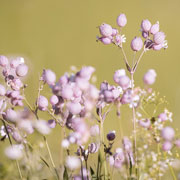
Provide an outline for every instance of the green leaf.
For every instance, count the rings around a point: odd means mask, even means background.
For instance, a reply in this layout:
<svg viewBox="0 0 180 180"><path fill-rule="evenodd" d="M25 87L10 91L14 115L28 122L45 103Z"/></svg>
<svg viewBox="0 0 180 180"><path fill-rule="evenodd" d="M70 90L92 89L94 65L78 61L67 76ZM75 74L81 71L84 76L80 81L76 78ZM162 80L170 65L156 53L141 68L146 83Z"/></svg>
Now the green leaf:
<svg viewBox="0 0 180 180"><path fill-rule="evenodd" d="M63 180L68 180L69 179L68 176L67 168L64 166L64 167Z"/></svg>

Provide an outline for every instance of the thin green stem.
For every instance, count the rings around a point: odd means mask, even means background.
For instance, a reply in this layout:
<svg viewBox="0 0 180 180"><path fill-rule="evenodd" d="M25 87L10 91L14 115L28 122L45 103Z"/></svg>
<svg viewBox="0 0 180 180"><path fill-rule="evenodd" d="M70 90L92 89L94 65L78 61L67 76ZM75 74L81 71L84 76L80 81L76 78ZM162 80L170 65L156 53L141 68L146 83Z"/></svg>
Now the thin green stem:
<svg viewBox="0 0 180 180"><path fill-rule="evenodd" d="M55 166L55 164L53 160L51 152L46 138L47 137L43 136L44 138L44 139L46 146L50 159L51 162L56 174L58 180L59 180L59 175Z"/></svg>

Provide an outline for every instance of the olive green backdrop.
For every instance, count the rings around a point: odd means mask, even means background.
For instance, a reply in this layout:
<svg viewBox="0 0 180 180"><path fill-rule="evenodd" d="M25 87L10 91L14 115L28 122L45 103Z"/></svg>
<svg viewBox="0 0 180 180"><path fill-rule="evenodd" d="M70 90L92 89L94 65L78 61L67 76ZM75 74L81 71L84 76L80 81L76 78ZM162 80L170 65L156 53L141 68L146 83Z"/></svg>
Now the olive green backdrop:
<svg viewBox="0 0 180 180"><path fill-rule="evenodd" d="M153 24L158 20L160 23L160 28L166 33L169 47L166 51L162 50L158 52L151 52L146 53L142 60L135 77L136 83L142 84L142 76L149 68L153 68L158 72L157 81L154 88L162 94L166 96L168 101L170 102L169 107L174 113L174 125L180 128L180 61L180 19L180 0L88 0L0 0L0 54L9 55L18 55L26 57L30 66L30 72L26 82L29 84L28 90L30 102L35 95L37 88L37 77L43 68L49 68L55 71L59 77L72 65L79 67L83 65L93 65L96 69L96 74L98 78L97 84L99 85L101 81L105 79L112 83L112 78L113 74L116 69L125 67L123 63L121 52L116 48L112 46L106 46L96 42L96 37L99 33L96 27L103 22L116 26L116 17L122 12L127 15L128 22L123 31L127 38L127 42L125 45L125 50L129 58L132 58L133 53L130 49L130 41L136 35L140 36L140 26L141 20L148 18ZM112 123L114 119L110 119L107 123L109 126L109 130L116 126L117 122ZM128 119L126 124L131 123Z"/></svg>

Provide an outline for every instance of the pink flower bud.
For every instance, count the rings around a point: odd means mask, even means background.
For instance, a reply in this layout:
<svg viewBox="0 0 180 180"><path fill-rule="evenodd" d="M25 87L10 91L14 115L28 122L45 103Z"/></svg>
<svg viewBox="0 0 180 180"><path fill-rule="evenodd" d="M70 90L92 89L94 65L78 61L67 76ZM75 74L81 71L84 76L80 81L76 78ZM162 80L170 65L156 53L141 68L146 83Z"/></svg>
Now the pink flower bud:
<svg viewBox="0 0 180 180"><path fill-rule="evenodd" d="M9 64L8 58L5 56L0 56L0 66L5 67Z"/></svg>
<svg viewBox="0 0 180 180"><path fill-rule="evenodd" d="M144 32L149 32L151 28L151 22L150 21L146 19L147 20L143 20L141 24L141 27Z"/></svg>
<svg viewBox="0 0 180 180"><path fill-rule="evenodd" d="M155 34L154 35L153 39L156 44L158 44L158 45L163 43L165 39L165 35L164 32L158 32Z"/></svg>
<svg viewBox="0 0 180 180"><path fill-rule="evenodd" d="M163 48L163 44L157 44L159 45L155 44L154 44L152 48L154 49L152 50L158 51L162 49Z"/></svg>
<svg viewBox="0 0 180 180"><path fill-rule="evenodd" d="M20 64L24 64L24 58L20 57L17 57L17 58L11 61L10 64L11 68L15 68L14 69L18 67Z"/></svg>
<svg viewBox="0 0 180 180"><path fill-rule="evenodd" d="M69 102L67 105L67 107L71 114L72 113L74 115L79 114L81 112L82 108L80 103Z"/></svg>
<svg viewBox="0 0 180 180"><path fill-rule="evenodd" d="M0 84L0 96L4 96L6 94L6 90L4 86Z"/></svg>
<svg viewBox="0 0 180 180"><path fill-rule="evenodd" d="M28 72L28 66L24 64L20 64L16 69L16 75L22 77L26 76L26 75Z"/></svg>
<svg viewBox="0 0 180 180"><path fill-rule="evenodd" d="M145 84L150 85L151 85L155 82L157 74L156 74L155 70L151 69L149 70L148 71L145 75L144 74L143 80Z"/></svg>
<svg viewBox="0 0 180 180"><path fill-rule="evenodd" d="M73 91L71 86L69 85L67 85L63 87L61 92L61 96L66 99L69 100L73 97Z"/></svg>
<svg viewBox="0 0 180 180"><path fill-rule="evenodd" d="M51 128L55 128L56 124L56 121L54 119L50 119L49 121L48 119L48 126Z"/></svg>
<svg viewBox="0 0 180 180"><path fill-rule="evenodd" d="M120 14L117 18L117 25L121 27L124 27L127 23L127 19L125 14Z"/></svg>
<svg viewBox="0 0 180 180"><path fill-rule="evenodd" d="M90 79L95 70L92 66L85 66L84 68L83 66L79 73L80 77L88 80Z"/></svg>
<svg viewBox="0 0 180 180"><path fill-rule="evenodd" d="M19 143L23 142L23 138L22 137L18 131L15 130L12 132L12 136L14 140L18 143Z"/></svg>
<svg viewBox="0 0 180 180"><path fill-rule="evenodd" d="M61 85L64 85L68 83L68 76L66 75L64 75L60 77L59 82Z"/></svg>
<svg viewBox="0 0 180 180"><path fill-rule="evenodd" d="M90 135L93 136L98 136L100 132L99 127L98 125L95 125L91 127L90 130Z"/></svg>
<svg viewBox="0 0 180 180"><path fill-rule="evenodd" d="M145 119L145 121L141 120L139 120L139 125L145 128L149 128L151 124L150 120L149 119Z"/></svg>
<svg viewBox="0 0 180 180"><path fill-rule="evenodd" d="M150 33L154 35L155 34L158 32L159 32L159 23L157 23L153 25L152 26L150 30Z"/></svg>
<svg viewBox="0 0 180 180"><path fill-rule="evenodd" d="M21 80L17 78L15 80L14 78L11 84L11 88L14 90L20 90L21 87L22 89L23 85L23 84Z"/></svg>
<svg viewBox="0 0 180 180"><path fill-rule="evenodd" d="M175 141L175 145L179 148L180 148L180 139L178 139Z"/></svg>
<svg viewBox="0 0 180 180"><path fill-rule="evenodd" d="M4 118L5 119L12 122L16 122L18 117L16 111L12 110L14 109L9 108L9 110L8 108L3 116Z"/></svg>
<svg viewBox="0 0 180 180"><path fill-rule="evenodd" d="M102 37L98 39L105 45L108 45L112 43L112 40L108 37Z"/></svg>
<svg viewBox="0 0 180 180"><path fill-rule="evenodd" d="M172 147L172 143L168 141L165 141L162 146L162 149L165 151L170 151Z"/></svg>
<svg viewBox="0 0 180 180"><path fill-rule="evenodd" d="M107 37L111 36L113 31L111 26L108 24L103 23L99 28L100 33L103 37Z"/></svg>
<svg viewBox="0 0 180 180"><path fill-rule="evenodd" d="M45 70L44 69L42 77L44 81L45 82L49 85L54 85L54 84L56 80L56 76L54 72L49 69Z"/></svg>
<svg viewBox="0 0 180 180"><path fill-rule="evenodd" d="M130 85L130 81L129 77L125 75L126 76L120 76L119 79L118 83L122 88L123 90L127 89Z"/></svg>
<svg viewBox="0 0 180 180"><path fill-rule="evenodd" d="M50 99L51 106L52 105L56 105L59 101L58 97L56 95L52 95Z"/></svg>
<svg viewBox="0 0 180 180"><path fill-rule="evenodd" d="M112 36L116 36L118 34L118 30L114 28L112 30Z"/></svg>
<svg viewBox="0 0 180 180"><path fill-rule="evenodd" d="M161 113L161 115L160 113L158 117L161 121L162 122L163 122L167 120L168 118L167 119L167 114L165 113Z"/></svg>
<svg viewBox="0 0 180 180"><path fill-rule="evenodd" d="M143 46L143 42L141 38L139 37L135 37L131 42L131 47L133 51L140 51L141 50Z"/></svg>
<svg viewBox="0 0 180 180"><path fill-rule="evenodd" d="M143 38L145 38L146 39L149 35L147 32L143 31L142 34Z"/></svg>
<svg viewBox="0 0 180 180"><path fill-rule="evenodd" d="M37 101L38 105L38 108L43 111L45 111L46 110L48 106L48 102L47 98L41 95L40 95Z"/></svg>
<svg viewBox="0 0 180 180"><path fill-rule="evenodd" d="M173 139L175 135L174 129L171 127L166 127L162 129L161 134L162 138L168 141L174 140Z"/></svg>

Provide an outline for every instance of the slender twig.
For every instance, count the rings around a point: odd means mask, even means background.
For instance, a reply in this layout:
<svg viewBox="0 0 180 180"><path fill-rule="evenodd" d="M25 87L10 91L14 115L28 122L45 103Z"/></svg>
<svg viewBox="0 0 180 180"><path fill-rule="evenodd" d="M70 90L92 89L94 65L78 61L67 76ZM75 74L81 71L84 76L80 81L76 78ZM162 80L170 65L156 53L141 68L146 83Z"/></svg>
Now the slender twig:
<svg viewBox="0 0 180 180"><path fill-rule="evenodd" d="M46 146L50 159L51 162L56 174L58 180L59 180L59 175L57 170L55 166L55 164L53 160L51 152L46 138L47 137L43 136L44 138L44 139Z"/></svg>

